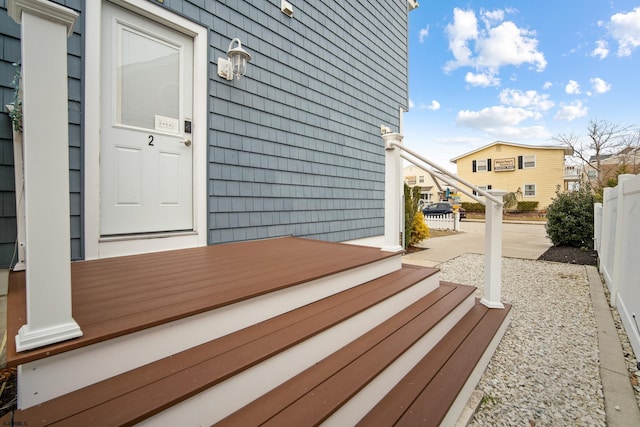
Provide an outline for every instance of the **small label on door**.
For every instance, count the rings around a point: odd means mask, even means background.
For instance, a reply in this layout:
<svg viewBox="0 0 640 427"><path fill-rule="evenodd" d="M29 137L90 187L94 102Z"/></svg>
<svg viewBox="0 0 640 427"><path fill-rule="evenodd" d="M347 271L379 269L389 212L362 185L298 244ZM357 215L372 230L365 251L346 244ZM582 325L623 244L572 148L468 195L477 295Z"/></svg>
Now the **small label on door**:
<svg viewBox="0 0 640 427"><path fill-rule="evenodd" d="M179 120L173 118L157 115L155 115L155 130L160 131L174 133L180 133L179 124Z"/></svg>

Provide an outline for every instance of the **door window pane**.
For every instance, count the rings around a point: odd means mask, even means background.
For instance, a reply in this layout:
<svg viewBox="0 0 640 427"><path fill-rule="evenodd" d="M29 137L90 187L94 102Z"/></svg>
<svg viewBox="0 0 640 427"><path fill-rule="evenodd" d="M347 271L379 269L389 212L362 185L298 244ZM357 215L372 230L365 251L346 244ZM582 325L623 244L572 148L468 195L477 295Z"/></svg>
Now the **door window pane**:
<svg viewBox="0 0 640 427"><path fill-rule="evenodd" d="M119 111L118 116L120 124L151 129L155 129L156 124L155 117L159 116L179 120L180 116L179 104L180 98L180 52L178 48L169 45L149 35L140 33L126 28L121 28L119 52L120 56L118 66L118 85L117 90Z"/></svg>

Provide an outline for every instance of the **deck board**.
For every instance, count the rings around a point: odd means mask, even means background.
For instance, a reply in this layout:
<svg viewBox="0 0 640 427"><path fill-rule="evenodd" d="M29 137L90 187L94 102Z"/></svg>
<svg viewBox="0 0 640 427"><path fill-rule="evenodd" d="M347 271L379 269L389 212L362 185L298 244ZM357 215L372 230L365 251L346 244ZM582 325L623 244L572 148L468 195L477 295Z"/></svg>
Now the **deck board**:
<svg viewBox="0 0 640 427"><path fill-rule="evenodd" d="M378 249L290 237L225 244L189 249L71 263L73 318L84 332L82 337L42 348L19 353L15 352L15 337L19 329L26 321L25 272L11 273L9 279L7 331L8 331L7 364L12 366L134 332L264 294L379 261L396 255Z"/></svg>

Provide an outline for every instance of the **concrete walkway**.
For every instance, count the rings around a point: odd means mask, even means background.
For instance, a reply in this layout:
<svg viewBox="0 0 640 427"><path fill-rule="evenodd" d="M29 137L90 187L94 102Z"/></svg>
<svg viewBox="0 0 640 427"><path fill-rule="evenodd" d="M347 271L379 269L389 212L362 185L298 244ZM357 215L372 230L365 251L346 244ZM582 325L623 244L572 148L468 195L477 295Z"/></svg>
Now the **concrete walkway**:
<svg viewBox="0 0 640 427"><path fill-rule="evenodd" d="M463 254L468 253L484 254L485 248L485 223L476 221L462 221L460 225L461 233L432 239L427 239L419 245L427 250L403 256L405 262L432 267ZM502 250L505 257L537 260L552 244L546 235L545 222L540 222L512 222L503 224L503 245Z"/></svg>
<svg viewBox="0 0 640 427"><path fill-rule="evenodd" d="M586 271L589 282L593 309L597 325L599 342L600 374L602 381L607 427L621 427L640 426L640 413L630 381L621 346L604 292L604 285L596 268L587 265ZM461 233L449 236L427 239L420 244L425 250L403 256L403 262L432 267L466 253L484 254L485 236L484 232L485 222L462 221L461 226ZM537 260L553 243L546 237L545 223L503 223L503 257Z"/></svg>

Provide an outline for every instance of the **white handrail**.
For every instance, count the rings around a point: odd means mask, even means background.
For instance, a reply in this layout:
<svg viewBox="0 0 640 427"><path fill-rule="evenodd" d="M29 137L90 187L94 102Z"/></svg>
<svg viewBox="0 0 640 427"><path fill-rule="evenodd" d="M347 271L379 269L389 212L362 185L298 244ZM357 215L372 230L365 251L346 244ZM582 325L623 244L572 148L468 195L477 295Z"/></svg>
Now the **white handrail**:
<svg viewBox="0 0 640 427"><path fill-rule="evenodd" d="M485 211L485 251L484 294L480 302L490 308L504 308L501 299L501 270L502 248L502 219L503 197L506 192L502 190L493 190L489 193L478 188L469 182L453 175L445 169L430 161L402 145L403 135L396 133L384 133L383 137L385 144L385 229L383 251L396 252L403 250L398 242L404 219L402 212L401 192L402 186L402 158L420 167L420 161L440 171L429 172L437 175L436 179L440 179L486 206ZM458 185L464 185L485 197L484 203L478 196L470 194ZM413 158L406 156L403 152L409 153Z"/></svg>
<svg viewBox="0 0 640 427"><path fill-rule="evenodd" d="M503 206L504 202L483 190L478 188L468 181L452 174L445 169L421 156L417 153L398 143L392 141L388 144L398 148L402 151L405 151L421 161L438 170L440 174L446 175L476 192L481 195L491 200L499 206ZM464 193L483 204L486 204L478 198L466 193ZM444 179L442 180L462 191L458 186ZM401 157L415 164L413 160L402 155Z"/></svg>
<svg viewBox="0 0 640 427"><path fill-rule="evenodd" d="M441 180L466 195L472 198L481 204L486 205L486 201L477 196L461 187L457 185L456 181L450 178L449 179L449 175L444 175L441 173L431 170L420 164L414 159L409 157L404 154L400 154L400 157L425 170L430 174L436 184L439 182L436 180ZM438 185L439 189L441 190L440 186Z"/></svg>

